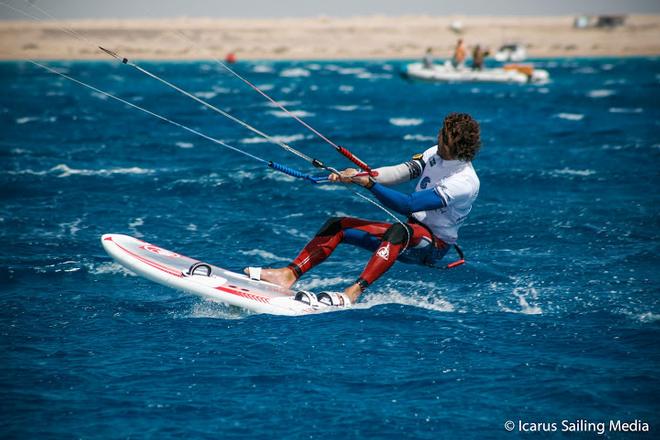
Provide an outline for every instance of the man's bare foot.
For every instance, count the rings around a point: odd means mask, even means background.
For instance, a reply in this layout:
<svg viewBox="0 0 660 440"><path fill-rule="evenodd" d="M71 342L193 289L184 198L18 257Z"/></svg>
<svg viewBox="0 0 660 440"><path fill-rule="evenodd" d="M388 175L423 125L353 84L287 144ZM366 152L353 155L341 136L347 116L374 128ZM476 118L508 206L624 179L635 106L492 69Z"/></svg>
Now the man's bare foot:
<svg viewBox="0 0 660 440"><path fill-rule="evenodd" d="M273 269L265 268L261 270L261 280L269 282L280 286L285 288L289 288L295 283L297 279L291 269L284 267L286 268ZM244 272L248 274L247 268Z"/></svg>
<svg viewBox="0 0 660 440"><path fill-rule="evenodd" d="M362 289L358 283L352 285L344 290L344 294L349 298L352 304L355 304L357 300L362 293Z"/></svg>

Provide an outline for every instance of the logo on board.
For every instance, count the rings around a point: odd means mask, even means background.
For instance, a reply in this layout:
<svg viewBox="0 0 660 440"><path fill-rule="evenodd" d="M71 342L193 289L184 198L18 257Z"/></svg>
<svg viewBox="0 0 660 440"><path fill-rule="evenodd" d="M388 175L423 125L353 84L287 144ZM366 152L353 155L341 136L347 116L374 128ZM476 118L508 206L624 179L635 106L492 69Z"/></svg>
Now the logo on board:
<svg viewBox="0 0 660 440"><path fill-rule="evenodd" d="M144 246L140 246L140 248L152 253L160 255L167 257L176 258L180 257L180 255L176 253L163 249L153 245L142 245Z"/></svg>

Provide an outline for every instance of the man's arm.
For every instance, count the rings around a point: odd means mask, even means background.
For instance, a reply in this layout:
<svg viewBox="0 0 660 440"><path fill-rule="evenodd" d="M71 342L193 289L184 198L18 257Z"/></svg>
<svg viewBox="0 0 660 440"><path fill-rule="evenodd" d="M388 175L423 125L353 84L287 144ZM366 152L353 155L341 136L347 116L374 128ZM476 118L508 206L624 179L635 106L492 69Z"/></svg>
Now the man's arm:
<svg viewBox="0 0 660 440"><path fill-rule="evenodd" d="M374 178L375 182L385 185L395 185L409 181L420 176L425 165L421 154L413 156L412 160L398 165L382 167L375 169L378 174Z"/></svg>
<svg viewBox="0 0 660 440"><path fill-rule="evenodd" d="M442 208L446 206L446 202L438 193L434 188L415 192L411 194L405 194L387 187L378 183L374 183L366 186L376 197L380 201L387 207L407 216L415 212Z"/></svg>

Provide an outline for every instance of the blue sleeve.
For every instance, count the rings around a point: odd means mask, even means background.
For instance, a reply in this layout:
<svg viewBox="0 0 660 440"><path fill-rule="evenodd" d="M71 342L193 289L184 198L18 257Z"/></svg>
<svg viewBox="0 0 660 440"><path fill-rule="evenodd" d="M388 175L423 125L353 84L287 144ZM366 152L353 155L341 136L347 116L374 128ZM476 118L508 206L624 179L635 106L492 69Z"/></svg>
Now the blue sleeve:
<svg viewBox="0 0 660 440"><path fill-rule="evenodd" d="M394 210L403 215L409 215L414 212L438 209L446 206L445 202L433 188L415 192L408 195L392 189L378 183L376 183L369 189L379 201L389 208Z"/></svg>

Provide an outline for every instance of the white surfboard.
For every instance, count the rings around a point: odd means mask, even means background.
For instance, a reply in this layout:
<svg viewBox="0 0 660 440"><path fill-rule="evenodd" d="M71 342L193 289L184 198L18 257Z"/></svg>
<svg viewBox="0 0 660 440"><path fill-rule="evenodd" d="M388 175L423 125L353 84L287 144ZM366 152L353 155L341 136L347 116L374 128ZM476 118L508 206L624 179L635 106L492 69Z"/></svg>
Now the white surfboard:
<svg viewBox="0 0 660 440"><path fill-rule="evenodd" d="M119 263L137 274L160 284L194 294L206 298L260 313L279 315L301 315L319 312L320 310L300 301L294 299L295 291L278 286L269 282L252 280L245 275L226 270L159 247L130 236L118 234L104 234L101 240L104 248L109 255Z"/></svg>

